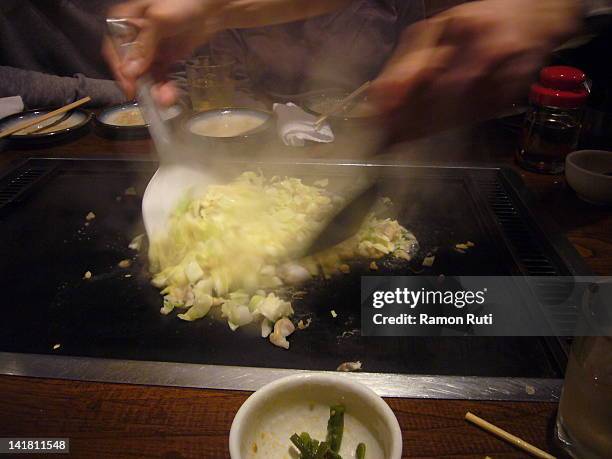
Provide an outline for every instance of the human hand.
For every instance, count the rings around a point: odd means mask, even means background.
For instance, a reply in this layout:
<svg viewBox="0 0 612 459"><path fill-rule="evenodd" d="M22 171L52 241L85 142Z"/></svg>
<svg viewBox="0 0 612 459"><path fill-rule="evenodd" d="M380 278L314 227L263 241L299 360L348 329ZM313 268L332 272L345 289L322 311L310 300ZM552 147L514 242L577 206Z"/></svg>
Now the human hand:
<svg viewBox="0 0 612 459"><path fill-rule="evenodd" d="M140 30L135 45L126 56L119 56L109 38L105 38L103 45L103 53L109 64L116 80L129 98L134 97L136 80L146 72L151 72L155 80L161 82L154 87L156 99L164 106L173 102L176 96L176 91L173 85L164 79L168 67L177 60L188 56L200 45L206 42L219 28L218 15L223 3L217 0L136 0L117 5L110 9L107 16L113 18L127 18Z"/></svg>
<svg viewBox="0 0 612 459"><path fill-rule="evenodd" d="M118 82L130 98L135 95L135 83L138 77L149 71L159 83L155 88L158 101L167 104L173 100L175 92L171 84L165 83L164 77L168 66L177 60L188 56L200 45L206 42L214 33L227 28L248 28L290 22L331 12L344 6L351 0L134 0L113 7L108 13L108 17L121 18L132 18L131 22L141 30L136 40L138 44L137 51L126 58L121 59L108 39L104 43L103 52Z"/></svg>
<svg viewBox="0 0 612 459"><path fill-rule="evenodd" d="M431 18L417 23L406 29L392 57L377 79L373 81L369 94L382 110L389 113L399 111L410 117L418 116L443 128L464 122L492 116L509 107L527 93L527 88L548 55L553 49L579 30L581 21L581 2L577 0L481 0L463 4Z"/></svg>

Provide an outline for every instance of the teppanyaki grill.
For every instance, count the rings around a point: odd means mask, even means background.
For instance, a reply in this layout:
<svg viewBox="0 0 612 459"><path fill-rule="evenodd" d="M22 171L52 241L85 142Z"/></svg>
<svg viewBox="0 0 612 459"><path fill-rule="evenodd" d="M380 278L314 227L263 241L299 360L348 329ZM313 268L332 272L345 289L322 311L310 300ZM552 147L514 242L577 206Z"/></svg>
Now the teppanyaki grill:
<svg viewBox="0 0 612 459"><path fill-rule="evenodd" d="M355 266L352 275L312 283L303 299L293 300L297 318L308 316L314 320L306 331L293 334L289 352L275 347L246 331L231 332L225 323L208 318L190 323L159 314L161 299L157 290L149 284L145 256L140 255L128 270L116 266L119 260L135 256L127 247L132 237L143 231L140 216L140 196L155 167L155 162L132 160L27 159L0 180L0 235L5 254L0 260L4 319L0 324L0 369L10 373L21 358L38 354L213 365L206 369L239 366L245 372L274 369L333 370L342 362L360 360L366 372L387 375L438 375L460 377L513 378L560 378L566 361L561 341L541 338L491 338L477 337L385 338L361 337L359 331L359 276L366 273L364 267ZM367 165L378 168L386 183L382 194L401 204L398 220L417 235L422 254L410 267L381 262L379 274L410 274L421 269L422 255L437 247L436 262L427 275L557 275L588 274L574 250L557 234L549 232L533 219L531 205L517 176L510 171L491 168L453 168ZM342 178L359 165L300 164L300 176ZM456 243L470 240L477 244L466 255L452 250ZM84 225L88 211L97 215L90 225ZM93 272L92 282L82 282L85 271ZM36 376L36 368L23 369L19 371ZM124 191L135 186L136 196ZM64 371L65 377L78 377L72 372ZM339 317L332 318L330 309L334 309ZM398 197L396 189L407 190ZM409 181L409 187L396 186Z"/></svg>

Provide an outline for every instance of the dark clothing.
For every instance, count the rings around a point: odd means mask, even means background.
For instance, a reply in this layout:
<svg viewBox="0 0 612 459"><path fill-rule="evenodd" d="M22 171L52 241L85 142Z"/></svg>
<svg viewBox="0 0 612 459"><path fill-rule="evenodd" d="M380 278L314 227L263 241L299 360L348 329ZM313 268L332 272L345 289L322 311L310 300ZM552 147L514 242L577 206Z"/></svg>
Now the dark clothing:
<svg viewBox="0 0 612 459"><path fill-rule="evenodd" d="M423 0L355 0L344 9L331 14L282 25L222 32L213 38L210 48L213 55L229 55L237 61L236 78L255 88L273 94L295 94L309 90L334 87L356 87L361 83L375 77L391 54L402 30L407 26L424 17Z"/></svg>
<svg viewBox="0 0 612 459"><path fill-rule="evenodd" d="M0 0L0 97L21 95L27 108L61 105L87 95L92 97L94 105L107 105L121 102L125 97L112 79L111 73L100 52L104 28L105 11L119 0Z"/></svg>
<svg viewBox="0 0 612 459"><path fill-rule="evenodd" d="M424 15L423 0L355 0L342 10L331 14L283 25L223 32L214 38L210 46L213 52L232 56L237 62L236 75L245 85L272 93L291 94L324 87L355 87L360 83L376 76L391 53L402 29ZM100 53L106 9L120 0L0 0L0 97L21 95L27 108L61 105L89 94L95 105L107 105L121 102L124 96L111 78L110 72Z"/></svg>

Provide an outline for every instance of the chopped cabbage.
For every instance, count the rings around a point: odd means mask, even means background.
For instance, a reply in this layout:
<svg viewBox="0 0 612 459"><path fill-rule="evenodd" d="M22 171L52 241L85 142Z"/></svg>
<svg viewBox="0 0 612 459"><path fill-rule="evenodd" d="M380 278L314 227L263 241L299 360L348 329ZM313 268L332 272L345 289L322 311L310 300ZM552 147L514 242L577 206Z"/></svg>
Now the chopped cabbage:
<svg viewBox="0 0 612 459"><path fill-rule="evenodd" d="M274 177L268 180L260 173L246 172L229 184L210 186L204 196L197 198L187 195L179 204L170 218L167 235L150 241L149 253L153 285L161 290L164 300L161 314L169 314L176 308L182 309L179 318L190 322L206 316L214 306L221 305L221 314L232 330L256 321L261 325L262 336L270 335L276 322L292 316L294 312L290 302L277 295L280 286L296 283L321 274L328 277L346 268L345 261L357 258L377 259L387 255L409 259L418 248L415 237L395 220L378 218L371 214L356 235L340 244L314 256L300 258L305 246L320 230L327 217L345 201L341 197L332 195L326 190L327 180L320 180L309 186L299 179Z"/></svg>

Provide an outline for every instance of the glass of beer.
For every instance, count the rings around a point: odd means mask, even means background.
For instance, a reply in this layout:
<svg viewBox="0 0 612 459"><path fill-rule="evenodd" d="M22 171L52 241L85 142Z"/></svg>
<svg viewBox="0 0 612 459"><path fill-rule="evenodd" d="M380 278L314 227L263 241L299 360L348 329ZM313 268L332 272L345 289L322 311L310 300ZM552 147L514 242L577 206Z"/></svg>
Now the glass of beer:
<svg viewBox="0 0 612 459"><path fill-rule="evenodd" d="M234 64L233 60L226 58L219 58L214 60L209 56L199 56L186 62L186 72L188 88L192 106L194 111L200 111L231 106L233 101L235 86L232 76L232 71Z"/></svg>
<svg viewBox="0 0 612 459"><path fill-rule="evenodd" d="M577 336L573 342L567 366L564 385L558 412L556 427L557 438L565 450L574 458L587 458L598 459L610 458L612 453L612 331L610 327L610 313L612 309L609 290L612 284L608 281L604 283L595 302L590 301L586 313L588 334L594 336Z"/></svg>

